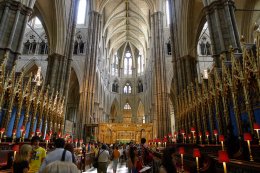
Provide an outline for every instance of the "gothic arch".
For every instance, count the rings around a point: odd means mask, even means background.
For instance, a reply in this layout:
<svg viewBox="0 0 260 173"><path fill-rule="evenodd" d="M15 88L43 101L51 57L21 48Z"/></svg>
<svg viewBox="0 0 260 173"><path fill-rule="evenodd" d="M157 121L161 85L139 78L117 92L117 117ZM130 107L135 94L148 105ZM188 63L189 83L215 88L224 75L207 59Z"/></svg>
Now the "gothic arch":
<svg viewBox="0 0 260 173"><path fill-rule="evenodd" d="M175 122L174 107L172 101L172 99L169 99L169 107L170 111L169 109L170 115L170 120L171 122L170 123L171 127L170 128L172 132L174 132L176 128L175 126Z"/></svg>
<svg viewBox="0 0 260 173"><path fill-rule="evenodd" d="M140 100L138 104L137 113L137 115L138 123L142 123L143 121L144 115L145 117L145 112L144 105L141 100Z"/></svg>
<svg viewBox="0 0 260 173"><path fill-rule="evenodd" d="M71 18L66 16L69 12L68 8L66 6L67 3L63 2L65 1L55 1L55 3L52 1L43 1L37 0L35 3L34 9L34 14L38 16L38 17L41 21L44 28L48 36L49 46L53 52L62 55L65 53L66 49L67 38L66 35L72 31L68 28L71 26L66 23L69 23ZM72 1L71 6L72 4L74 5L76 1Z"/></svg>
<svg viewBox="0 0 260 173"><path fill-rule="evenodd" d="M23 71L25 76L29 76L31 72L32 74L36 73L38 68L41 67L41 76L43 77L43 81L45 79L46 75L46 69L43 64L35 59L29 59L31 60L27 61L25 65L19 67L19 65L16 70L17 71Z"/></svg>
<svg viewBox="0 0 260 173"><path fill-rule="evenodd" d="M71 72L69 84L68 96L67 103L66 120L72 121L72 122L76 123L76 119L78 112L79 102L80 94L80 88L77 76L75 71L72 67Z"/></svg>
<svg viewBox="0 0 260 173"><path fill-rule="evenodd" d="M112 123L115 122L116 119L119 114L119 110L120 112L119 107L119 103L116 98L115 100L114 98L114 100L111 106L110 111L110 119Z"/></svg>

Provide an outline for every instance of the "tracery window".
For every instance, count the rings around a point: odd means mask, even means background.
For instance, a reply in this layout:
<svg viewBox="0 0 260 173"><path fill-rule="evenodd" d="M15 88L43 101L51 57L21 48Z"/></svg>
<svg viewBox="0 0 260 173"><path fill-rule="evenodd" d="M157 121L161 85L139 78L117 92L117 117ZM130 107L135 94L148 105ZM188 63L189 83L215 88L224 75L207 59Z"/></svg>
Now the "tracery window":
<svg viewBox="0 0 260 173"><path fill-rule="evenodd" d="M131 92L131 88L132 90L130 83L126 83L126 85L124 87L124 93L126 94L130 94Z"/></svg>
<svg viewBox="0 0 260 173"><path fill-rule="evenodd" d="M112 66L112 75L117 76L118 76L119 63L119 59L117 53L114 55Z"/></svg>
<svg viewBox="0 0 260 173"><path fill-rule="evenodd" d="M131 109L131 105L130 107L129 103L126 103L124 106L125 111L126 110L130 110Z"/></svg>
<svg viewBox="0 0 260 173"><path fill-rule="evenodd" d="M132 75L132 56L130 52L128 50L125 54L124 63L124 74L127 75Z"/></svg>
<svg viewBox="0 0 260 173"><path fill-rule="evenodd" d="M212 69L213 67L213 61L211 44L211 40L207 22L205 22L205 23L200 34L200 36L197 43L197 48L198 62L197 66L198 76L202 77L200 79L199 77L199 82L201 82L201 79L207 79L208 77L208 70Z"/></svg>

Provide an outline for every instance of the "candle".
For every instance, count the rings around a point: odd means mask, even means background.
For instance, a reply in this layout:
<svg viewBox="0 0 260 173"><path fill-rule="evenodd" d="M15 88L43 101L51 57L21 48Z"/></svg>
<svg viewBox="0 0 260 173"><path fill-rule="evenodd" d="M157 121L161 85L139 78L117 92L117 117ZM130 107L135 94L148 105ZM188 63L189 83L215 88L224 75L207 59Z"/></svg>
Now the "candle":
<svg viewBox="0 0 260 173"><path fill-rule="evenodd" d="M22 142L24 142L24 139L26 132L25 130L22 134Z"/></svg>
<svg viewBox="0 0 260 173"><path fill-rule="evenodd" d="M14 129L12 135L13 133L13 142L15 142L16 134L16 129Z"/></svg>
<svg viewBox="0 0 260 173"><path fill-rule="evenodd" d="M39 127L36 131L36 135L39 136L40 132L40 131Z"/></svg>
<svg viewBox="0 0 260 173"><path fill-rule="evenodd" d="M226 163L229 162L229 158L227 152L225 151L218 151L218 159L220 163L223 163L224 173L227 173Z"/></svg>
<svg viewBox="0 0 260 173"><path fill-rule="evenodd" d="M0 131L0 144L3 136L4 131L5 133L5 128L1 128Z"/></svg>
<svg viewBox="0 0 260 173"><path fill-rule="evenodd" d="M189 134L188 133L189 143L191 143L191 135Z"/></svg>
<svg viewBox="0 0 260 173"><path fill-rule="evenodd" d="M48 147L48 145L50 138L48 134L47 133L45 137L46 145L46 150Z"/></svg>
<svg viewBox="0 0 260 173"><path fill-rule="evenodd" d="M223 152L224 150L224 135L219 135L219 142L220 140L222 147Z"/></svg>
<svg viewBox="0 0 260 173"><path fill-rule="evenodd" d="M202 134L203 133L199 132L200 144L202 144Z"/></svg>
<svg viewBox="0 0 260 173"><path fill-rule="evenodd" d="M30 137L31 138L34 136L35 132L31 132Z"/></svg>
<svg viewBox="0 0 260 173"><path fill-rule="evenodd" d="M259 136L260 124L254 123L253 128L254 126L254 130L256 130L257 134L258 142L260 146L260 137Z"/></svg>
<svg viewBox="0 0 260 173"><path fill-rule="evenodd" d="M193 156L196 158L197 172L199 172L199 157L201 157L201 156L200 152L198 148L194 148L193 152Z"/></svg>
<svg viewBox="0 0 260 173"><path fill-rule="evenodd" d="M250 141L252 141L252 137L250 133L244 133L244 141L247 141L248 145L249 152L250 156L250 161L254 161L251 153Z"/></svg>
<svg viewBox="0 0 260 173"><path fill-rule="evenodd" d="M218 138L217 140L218 132L215 128L214 133L216 141L216 144L218 144Z"/></svg>
<svg viewBox="0 0 260 173"><path fill-rule="evenodd" d="M180 147L179 149L179 153L181 156L181 172L184 172L184 168L183 159L183 155L185 152L184 147Z"/></svg>
<svg viewBox="0 0 260 173"><path fill-rule="evenodd" d="M194 134L196 131L194 127L191 127L192 136L193 140L193 143L196 143L195 136Z"/></svg>
<svg viewBox="0 0 260 173"><path fill-rule="evenodd" d="M177 143L177 132L174 132L174 137Z"/></svg>
<svg viewBox="0 0 260 173"><path fill-rule="evenodd" d="M185 143L185 139L184 134L185 134L184 130L181 130L181 133L183 137L183 143Z"/></svg>
<svg viewBox="0 0 260 173"><path fill-rule="evenodd" d="M206 131L206 135L208 146L209 144L209 131Z"/></svg>
<svg viewBox="0 0 260 173"><path fill-rule="evenodd" d="M12 149L14 152L14 160L16 156L16 154L19 150L19 145L14 145Z"/></svg>

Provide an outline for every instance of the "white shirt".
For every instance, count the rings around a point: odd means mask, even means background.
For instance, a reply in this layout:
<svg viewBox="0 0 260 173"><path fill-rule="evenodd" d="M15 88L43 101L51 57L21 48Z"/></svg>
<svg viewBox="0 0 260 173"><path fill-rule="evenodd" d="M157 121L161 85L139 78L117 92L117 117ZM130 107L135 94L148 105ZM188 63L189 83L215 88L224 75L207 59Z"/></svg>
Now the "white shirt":
<svg viewBox="0 0 260 173"><path fill-rule="evenodd" d="M110 157L109 152L106 150L101 149L99 152L98 162L108 162Z"/></svg>
<svg viewBox="0 0 260 173"><path fill-rule="evenodd" d="M62 156L64 149L62 148L56 148L56 149L49 153L47 155L42 164L39 172L42 172L46 166L50 163L54 162L55 161L61 161ZM72 162L72 155L70 151L66 151L65 156L65 161L70 162Z"/></svg>

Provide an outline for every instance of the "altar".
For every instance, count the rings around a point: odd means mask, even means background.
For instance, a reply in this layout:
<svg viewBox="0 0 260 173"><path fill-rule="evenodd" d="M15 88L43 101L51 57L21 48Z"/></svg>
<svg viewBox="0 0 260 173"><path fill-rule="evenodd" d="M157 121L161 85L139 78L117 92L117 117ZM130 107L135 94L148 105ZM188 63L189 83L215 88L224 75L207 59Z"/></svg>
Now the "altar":
<svg viewBox="0 0 260 173"><path fill-rule="evenodd" d="M153 124L149 123L143 124L123 123L100 123L98 127L98 140L101 142L111 144L117 142L126 143L132 141L137 142L135 143L140 143L141 138L146 138L147 141L151 139L153 139Z"/></svg>

